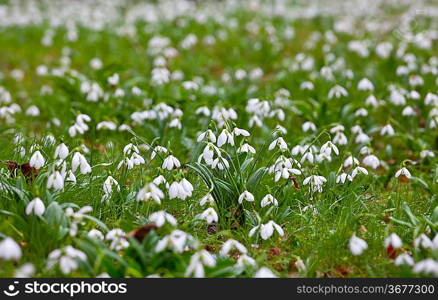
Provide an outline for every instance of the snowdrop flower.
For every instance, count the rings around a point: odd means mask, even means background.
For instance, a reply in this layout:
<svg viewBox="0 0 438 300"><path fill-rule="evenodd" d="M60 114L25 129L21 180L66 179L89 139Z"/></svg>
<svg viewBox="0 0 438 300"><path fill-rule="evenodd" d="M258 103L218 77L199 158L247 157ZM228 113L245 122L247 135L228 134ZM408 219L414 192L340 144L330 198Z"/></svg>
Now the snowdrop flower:
<svg viewBox="0 0 438 300"><path fill-rule="evenodd" d="M11 237L7 237L1 241L0 244L0 259L9 260L18 260L22 257L22 252L20 247Z"/></svg>
<svg viewBox="0 0 438 300"><path fill-rule="evenodd" d="M277 276L269 269L265 267L261 267L256 273L254 277L255 278L277 278Z"/></svg>
<svg viewBox="0 0 438 300"><path fill-rule="evenodd" d="M368 156L364 157L363 161L362 161L364 165L372 168L375 169L380 166L380 160L374 155L366 155Z"/></svg>
<svg viewBox="0 0 438 300"><path fill-rule="evenodd" d="M251 152L253 154L257 153L256 152L256 151L252 146L247 143L244 144L240 147L237 149L237 153L246 153Z"/></svg>
<svg viewBox="0 0 438 300"><path fill-rule="evenodd" d="M162 167L163 169L172 170L175 166L175 168L179 168L181 166L180 162L177 158L172 155L169 155L163 162Z"/></svg>
<svg viewBox="0 0 438 300"><path fill-rule="evenodd" d="M386 135L390 136L394 136L394 131L393 127L389 124L388 124L383 127L382 128L380 132L380 133L382 136Z"/></svg>
<svg viewBox="0 0 438 300"><path fill-rule="evenodd" d="M366 78L363 78L358 84L358 90L365 91L372 91L374 90L374 86L370 80Z"/></svg>
<svg viewBox="0 0 438 300"><path fill-rule="evenodd" d="M410 106L407 106L403 109L402 114L404 116L415 116L416 114L415 110Z"/></svg>
<svg viewBox="0 0 438 300"><path fill-rule="evenodd" d="M120 191L120 187L118 182L112 176L108 176L103 185L104 196L102 197L102 201L106 201L107 200L111 197L112 193L112 187L113 185L116 187L117 191Z"/></svg>
<svg viewBox="0 0 438 300"><path fill-rule="evenodd" d="M251 238L259 229L260 231L260 236L261 236L263 240L267 240L269 238L274 234L274 229L280 236L284 236L284 232L282 228L277 224L273 221L271 219L268 223L259 225L254 227L250 230L249 235Z"/></svg>
<svg viewBox="0 0 438 300"><path fill-rule="evenodd" d="M234 146L234 139L233 134L228 131L227 129L223 129L221 133L218 137L217 142L217 146L220 147L228 142L231 146Z"/></svg>
<svg viewBox="0 0 438 300"><path fill-rule="evenodd" d="M347 181L345 180L353 181L352 175L351 177L350 175L346 173L343 173L341 174L336 177L336 183L339 183L343 184Z"/></svg>
<svg viewBox="0 0 438 300"><path fill-rule="evenodd" d="M411 266L414 265L414 261L412 257L409 255L405 253L402 253L394 260L394 264L397 266L407 265Z"/></svg>
<svg viewBox="0 0 438 300"><path fill-rule="evenodd" d="M360 132L355 139L355 142L358 144L365 144L370 142L371 140L371 138L366 134L362 132Z"/></svg>
<svg viewBox="0 0 438 300"><path fill-rule="evenodd" d="M177 226L177 222L175 218L170 214L165 212L166 211L161 210L153 213L149 216L149 221L153 222L157 227L161 227L167 222L173 226Z"/></svg>
<svg viewBox="0 0 438 300"><path fill-rule="evenodd" d="M104 241L102 240L104 240L104 236L102 232L96 229L92 229L88 232L87 236L91 238L95 238L96 239Z"/></svg>
<svg viewBox="0 0 438 300"><path fill-rule="evenodd" d="M241 254L243 255L240 255L237 261L236 266L237 267L244 267L248 265L252 266L256 266L257 265L255 260L249 256L245 254Z"/></svg>
<svg viewBox="0 0 438 300"><path fill-rule="evenodd" d="M271 205L278 206L278 201L270 194L266 194L268 195L265 195L261 202L261 207L266 207L264 206Z"/></svg>
<svg viewBox="0 0 438 300"><path fill-rule="evenodd" d="M208 207L204 212L200 214L199 218L202 219L206 220L208 224L217 223L218 221L218 216L215 210L211 207Z"/></svg>
<svg viewBox="0 0 438 300"><path fill-rule="evenodd" d="M114 86L118 84L119 82L119 75L116 73L112 75L113 76L108 77L108 82L109 84Z"/></svg>
<svg viewBox="0 0 438 300"><path fill-rule="evenodd" d="M158 152L163 153L168 153L168 150L164 147L160 146L156 146L152 152L151 155L151 160L154 159Z"/></svg>
<svg viewBox="0 0 438 300"><path fill-rule="evenodd" d="M184 200L192 195L193 187L186 179L184 179L179 182L176 181L171 184L168 190L169 192L169 197L170 199L179 198L179 199Z"/></svg>
<svg viewBox="0 0 438 300"><path fill-rule="evenodd" d="M349 247L352 254L356 256L361 255L368 247L367 243L362 239L357 237L355 234L353 234L349 242Z"/></svg>
<svg viewBox="0 0 438 300"><path fill-rule="evenodd" d="M185 276L188 277L192 275L196 278L201 278L205 277L204 266L213 267L216 265L216 261L214 257L207 251L205 250L201 250L193 255L191 258L189 265L186 270Z"/></svg>
<svg viewBox="0 0 438 300"><path fill-rule="evenodd" d="M427 258L429 259L425 259L415 264L412 270L415 273L430 274L438 277L438 262L431 258Z"/></svg>
<svg viewBox="0 0 438 300"><path fill-rule="evenodd" d="M59 264L59 267L62 273L66 275L76 270L79 266L79 262L82 261L84 262L87 261L87 257L84 252L80 251L81 250L76 249L69 245L61 249L57 249L52 251L48 256L48 260L46 268L51 269L57 264Z"/></svg>
<svg viewBox="0 0 438 300"><path fill-rule="evenodd" d="M214 200L213 196L209 193L207 194L203 197L202 197L200 201L200 205L203 206L208 203L209 205L213 205L215 201Z"/></svg>
<svg viewBox="0 0 438 300"><path fill-rule="evenodd" d="M320 149L320 153L324 153L328 156L330 156L332 151L337 155L339 155L339 151L337 147L331 142L329 141L322 145Z"/></svg>
<svg viewBox="0 0 438 300"><path fill-rule="evenodd" d="M233 239L228 239L223 245L221 251L220 250L220 255L224 255L222 256L228 255L229 252L234 249L238 250L241 254L246 254L247 252L247 250L245 246L244 246L239 242Z"/></svg>
<svg viewBox="0 0 438 300"><path fill-rule="evenodd" d="M270 151L274 149L274 148L278 146L278 147L281 151L285 151L289 148L288 147L286 143L282 137L279 137L272 142L271 143L268 148Z"/></svg>
<svg viewBox="0 0 438 300"><path fill-rule="evenodd" d="M395 176L396 178L402 175L403 176L404 176L409 179L412 177L411 174L407 168L403 167L395 173Z"/></svg>
<svg viewBox="0 0 438 300"><path fill-rule="evenodd" d="M304 179L303 184L304 185L306 185L310 183L311 188L313 192L322 192L322 185L327 181L325 177L316 175L312 175Z"/></svg>
<svg viewBox="0 0 438 300"><path fill-rule="evenodd" d="M433 243L430 239L429 237L424 234L422 234L414 240L414 246L417 248L421 246L421 247L426 248L433 248Z"/></svg>
<svg viewBox="0 0 438 300"><path fill-rule="evenodd" d="M54 158L57 159L58 157L62 160L63 160L68 156L69 152L69 150L67 146L63 143L59 144L55 150Z"/></svg>
<svg viewBox="0 0 438 300"><path fill-rule="evenodd" d="M110 249L114 250L119 251L128 247L129 243L126 239L126 235L124 231L120 229L116 228L111 230L106 234L105 239L111 241L110 245Z"/></svg>
<svg viewBox="0 0 438 300"><path fill-rule="evenodd" d="M132 144L133 143L131 143L127 144L123 149L123 152L124 154L129 156L130 155L133 153L139 153L139 150L137 146Z"/></svg>
<svg viewBox="0 0 438 300"><path fill-rule="evenodd" d="M137 201L147 201L151 199L157 203L157 204L161 204L161 200L164 198L164 194L161 190L161 189L157 187L154 183L148 183L138 192L136 197Z"/></svg>
<svg viewBox="0 0 438 300"><path fill-rule="evenodd" d="M30 166L35 168L38 169L39 169L44 166L45 162L45 160L40 151L35 151L30 159L30 163L29 161Z"/></svg>
<svg viewBox="0 0 438 300"><path fill-rule="evenodd" d="M353 165L359 165L359 160L353 157L354 156L349 156L344 162L343 166L345 167L343 168L346 168Z"/></svg>
<svg viewBox="0 0 438 300"><path fill-rule="evenodd" d="M81 153L77 152L74 153L72 160L72 169L74 173L78 168L79 166L80 170L80 173L83 174L91 173L91 168L86 159Z"/></svg>
<svg viewBox="0 0 438 300"><path fill-rule="evenodd" d="M38 216L42 216L44 214L45 210L45 206L43 202L40 198L37 197L28 203L25 210L26 215L34 214Z"/></svg>
<svg viewBox="0 0 438 300"><path fill-rule="evenodd" d="M247 130L241 129L236 127L236 128L233 129L233 133L235 136L239 136L241 135L245 137L251 136L250 135L250 134Z"/></svg>
<svg viewBox="0 0 438 300"><path fill-rule="evenodd" d="M87 213L91 212L93 207L89 206L85 206L81 208L76 212L75 213L72 207L70 207L66 208L65 213L65 214L70 220L70 228L69 232L70 236L76 236L76 235L78 231L78 225L83 225L84 221L83 220Z"/></svg>
<svg viewBox="0 0 438 300"><path fill-rule="evenodd" d="M305 133L306 132L310 130L311 131L315 132L317 129L314 123L313 123L309 121L308 121L304 123L303 122L302 129Z"/></svg>
<svg viewBox="0 0 438 300"><path fill-rule="evenodd" d="M420 157L423 159L428 158L426 157L434 158L435 156L434 152L433 152L429 150L422 150L420 153Z"/></svg>
<svg viewBox="0 0 438 300"><path fill-rule="evenodd" d="M357 175L361 173L365 175L368 175L368 171L365 168L358 166L355 168L354 168L351 174L351 177L354 179Z"/></svg>
<svg viewBox="0 0 438 300"><path fill-rule="evenodd" d="M245 200L249 202L253 202L254 200L254 195L247 191L245 191L239 196L238 201L238 203L241 204Z"/></svg>
<svg viewBox="0 0 438 300"><path fill-rule="evenodd" d="M387 237L384 242L385 248L391 247L394 249L398 249L402 247L402 241L398 235L394 233L393 233Z"/></svg>
<svg viewBox="0 0 438 300"><path fill-rule="evenodd" d="M197 139L197 142L201 142L202 141L207 137L207 141L208 140L213 143L216 143L216 139L217 141L215 134L211 131L213 130L207 130L199 135Z"/></svg>
<svg viewBox="0 0 438 300"><path fill-rule="evenodd" d="M55 171L48 177L47 186L47 188L53 188L56 190L60 190L64 188L64 179L60 173L59 171Z"/></svg>
<svg viewBox="0 0 438 300"><path fill-rule="evenodd" d="M330 99L335 98L339 98L343 96L345 96L344 97L348 95L348 93L346 89L339 85L336 85L332 88L331 88L328 94L328 98Z"/></svg>
<svg viewBox="0 0 438 300"><path fill-rule="evenodd" d="M190 235L186 233L183 231L177 229L172 231L170 235L166 236L157 243L155 250L158 253L166 249L166 248L170 248L174 249L177 253L181 253L188 249L189 244L192 244L192 247L196 245L194 238Z"/></svg>
<svg viewBox="0 0 438 300"><path fill-rule="evenodd" d="M334 137L333 139L333 143L335 144L342 145L346 145L348 142L347 138L343 132L337 132Z"/></svg>
<svg viewBox="0 0 438 300"><path fill-rule="evenodd" d="M140 165L145 163L145 161L143 157L136 153L133 153L130 159L129 159L132 163L134 165Z"/></svg>
<svg viewBox="0 0 438 300"><path fill-rule="evenodd" d="M32 277L35 273L36 270L33 264L29 263L26 263L24 264L15 270L14 277L17 278L28 278Z"/></svg>

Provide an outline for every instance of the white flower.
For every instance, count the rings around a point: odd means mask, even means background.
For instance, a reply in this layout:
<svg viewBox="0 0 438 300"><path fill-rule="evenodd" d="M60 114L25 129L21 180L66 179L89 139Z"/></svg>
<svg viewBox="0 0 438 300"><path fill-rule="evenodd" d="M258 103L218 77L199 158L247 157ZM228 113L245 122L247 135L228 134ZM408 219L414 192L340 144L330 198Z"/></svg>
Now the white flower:
<svg viewBox="0 0 438 300"><path fill-rule="evenodd" d="M45 162L45 160L40 151L35 151L30 159L30 163L29 161L30 166L35 168L38 169L39 169L44 166Z"/></svg>
<svg viewBox="0 0 438 300"><path fill-rule="evenodd" d="M126 236L125 232L120 229L116 228L111 230L106 234L105 239L111 241L110 245L110 249L114 250L119 251L128 247L130 243L126 240Z"/></svg>
<svg viewBox="0 0 438 300"><path fill-rule="evenodd" d="M313 192L322 192L322 185L327 181L325 177L316 175L312 175L304 179L303 184L304 185L306 185L310 183L311 188Z"/></svg>
<svg viewBox="0 0 438 300"><path fill-rule="evenodd" d="M349 247L352 254L356 256L361 255L368 247L367 243L362 239L357 237L355 234L353 234L349 242Z"/></svg>
<svg viewBox="0 0 438 300"><path fill-rule="evenodd" d="M380 132L380 133L383 137L384 135L393 136L395 132L394 131L393 127L389 124L388 124L383 127L382 128Z"/></svg>
<svg viewBox="0 0 438 300"><path fill-rule="evenodd" d="M45 210L45 206L43 202L40 198L37 197L31 201L30 201L26 207L25 211L27 215L34 214L38 216L42 216L44 214Z"/></svg>
<svg viewBox="0 0 438 300"><path fill-rule="evenodd" d="M188 234L183 231L177 229L172 231L170 235L166 236L157 243L155 250L156 252L160 252L167 248L173 248L176 252L181 253L188 249L188 247L187 249L188 244L192 244L194 247L196 244L192 236Z"/></svg>
<svg viewBox="0 0 438 300"><path fill-rule="evenodd" d="M161 189L157 187L154 183L148 183L139 191L136 197L137 201L147 201L151 199L156 202L156 203L161 204L161 199L165 198L164 197L164 193L161 190Z"/></svg>
<svg viewBox="0 0 438 300"><path fill-rule="evenodd" d="M48 177L47 186L47 188L53 188L57 190L60 190L64 188L64 179L60 173L59 171L55 171Z"/></svg>
<svg viewBox="0 0 438 300"><path fill-rule="evenodd" d="M427 235L423 234L422 234L414 240L414 245L417 249L420 246L424 248L433 248L433 243Z"/></svg>
<svg viewBox="0 0 438 300"><path fill-rule="evenodd" d="M302 128L303 132L305 132L309 131L309 130L314 132L314 131L318 130L317 129L315 124L309 121L308 121L304 123L303 122Z"/></svg>
<svg viewBox="0 0 438 300"><path fill-rule="evenodd" d="M217 223L218 221L218 216L215 210L211 207L210 207L205 210L205 211L200 214L199 218L202 219L206 220L208 224Z"/></svg>
<svg viewBox="0 0 438 300"><path fill-rule="evenodd" d="M243 255L240 255L237 261L236 266L239 267L243 267L247 265L256 266L256 263L254 259L245 254L241 254Z"/></svg>
<svg viewBox="0 0 438 300"><path fill-rule="evenodd" d="M178 182L176 181L171 184L168 190L170 199L178 198L182 200L184 200L192 195L193 187L191 183L187 180L185 178Z"/></svg>
<svg viewBox="0 0 438 300"><path fill-rule="evenodd" d="M202 141L207 137L208 140L213 143L216 143L216 137L214 133L210 130L207 130L199 135L197 139L197 142L201 142Z"/></svg>
<svg viewBox="0 0 438 300"><path fill-rule="evenodd" d="M33 276L36 270L33 264L29 263L26 263L24 264L15 270L14 277L17 278L29 278Z"/></svg>
<svg viewBox="0 0 438 300"><path fill-rule="evenodd" d="M266 240L272 236L274 232L274 228L280 236L284 236L284 232L282 228L277 224L273 221L271 219L268 223L264 224L262 224L260 230L260 234L263 240Z"/></svg>
<svg viewBox="0 0 438 300"><path fill-rule="evenodd" d="M228 239L223 245L221 250L220 253L222 255L228 255L228 254L232 249L236 249L242 254L246 254L247 252L247 250L245 246L244 246L239 242L233 239Z"/></svg>
<svg viewBox="0 0 438 300"><path fill-rule="evenodd" d="M152 213L149 217L149 221L153 222L157 227L161 227L167 222L173 226L177 226L177 222L175 218L170 214L162 210Z"/></svg>
<svg viewBox="0 0 438 300"><path fill-rule="evenodd" d="M354 178L359 174L361 173L365 175L368 175L368 171L365 168L358 166L355 168L354 168L351 174L351 177Z"/></svg>
<svg viewBox="0 0 438 300"><path fill-rule="evenodd" d="M330 157L331 154L332 149L333 151L336 155L339 155L339 151L337 147L330 141L329 141L322 145L320 149L320 153L323 153Z"/></svg>
<svg viewBox="0 0 438 300"><path fill-rule="evenodd" d="M265 195L261 202L261 207L266 207L264 206L271 205L278 206L278 201L270 194L266 194L268 195Z"/></svg>
<svg viewBox="0 0 438 300"><path fill-rule="evenodd" d="M253 202L254 200L254 195L247 191L245 191L239 196L238 201L238 203L241 204L245 200L249 202Z"/></svg>
<svg viewBox="0 0 438 300"><path fill-rule="evenodd" d="M201 206L205 205L207 202L209 205L213 205L214 204L214 200L213 196L209 193L208 194L201 198L200 203Z"/></svg>
<svg viewBox="0 0 438 300"><path fill-rule="evenodd" d="M343 168L346 168L354 164L354 165L358 165L359 164L359 160L353 157L354 156L349 156L344 162L343 166L345 167Z"/></svg>
<svg viewBox="0 0 438 300"><path fill-rule="evenodd" d="M380 164L380 162L378 158L374 155L367 155L362 161L365 166L368 166L374 169L376 169Z"/></svg>
<svg viewBox="0 0 438 300"><path fill-rule="evenodd" d="M370 80L366 78L363 78L358 84L358 90L365 91L372 91L374 90L374 86Z"/></svg>
<svg viewBox="0 0 438 300"><path fill-rule="evenodd" d="M348 94L347 90L341 86L340 85L336 85L332 88L331 88L328 94L328 98L331 99L334 97L337 98L339 98L343 96L347 96Z"/></svg>
<svg viewBox="0 0 438 300"><path fill-rule="evenodd" d="M414 261L412 257L409 255L405 253L403 253L396 257L396 258L394 261L394 263L396 266L407 265L411 266L414 265Z"/></svg>
<svg viewBox="0 0 438 300"><path fill-rule="evenodd" d="M192 275L196 278L203 278L205 275L204 268L203 266L213 267L216 265L216 261L214 257L207 251L205 250L201 250L193 255L191 258L189 265L186 270L185 274L186 278Z"/></svg>
<svg viewBox="0 0 438 300"><path fill-rule="evenodd" d="M398 249L402 247L402 241L398 235L394 233L393 233L387 237L384 242L385 248L387 248L390 246L394 249Z"/></svg>
<svg viewBox="0 0 438 300"><path fill-rule="evenodd" d="M69 152L69 150L67 146L63 143L59 144L55 150L54 159L55 157L55 159L59 157L62 161L63 160L68 156Z"/></svg>
<svg viewBox="0 0 438 300"><path fill-rule="evenodd" d="M162 167L163 169L172 170L175 166L175 168L179 168L181 166L180 162L177 158L172 155L169 155L163 162Z"/></svg>
<svg viewBox="0 0 438 300"><path fill-rule="evenodd" d="M223 129L221 133L218 137L217 142L217 146L220 147L226 143L228 143L232 146L234 146L234 138L233 134L228 131L227 129Z"/></svg>
<svg viewBox="0 0 438 300"><path fill-rule="evenodd" d="M402 175L408 178L409 179L411 178L411 174L407 168L403 167L395 173L395 177L400 177L398 176Z"/></svg>
<svg viewBox="0 0 438 300"><path fill-rule="evenodd" d="M285 151L289 148L288 147L286 143L282 137L279 137L272 142L271 143L268 148L270 151L274 149L277 145L281 151Z"/></svg>
<svg viewBox="0 0 438 300"><path fill-rule="evenodd" d="M4 238L0 243L0 258L6 260L18 260L22 257L22 252L20 246L11 238L9 237Z"/></svg>
<svg viewBox="0 0 438 300"><path fill-rule="evenodd" d="M240 147L237 149L237 153L245 153L250 152L254 154L256 153L256 151L252 146L247 143L244 144Z"/></svg>
<svg viewBox="0 0 438 300"><path fill-rule="evenodd" d="M91 172L91 168L86 159L81 153L77 152L74 153L72 160L72 169L74 173L77 169L79 166L81 174L86 174Z"/></svg>
<svg viewBox="0 0 438 300"><path fill-rule="evenodd" d="M89 238L94 238L100 240L104 240L104 236L102 232L96 229L92 229L88 232L87 236L91 237Z"/></svg>
<svg viewBox="0 0 438 300"><path fill-rule="evenodd" d="M250 134L247 130L241 129L240 129L236 127L235 129L234 127L233 133L235 136L239 136L241 135L246 137L250 136Z"/></svg>
<svg viewBox="0 0 438 300"><path fill-rule="evenodd" d="M415 264L412 270L415 273L430 274L438 277L438 262L431 258L427 258L429 259L425 259Z"/></svg>
<svg viewBox="0 0 438 300"><path fill-rule="evenodd" d="M265 267L261 267L256 273L254 277L255 278L277 278L277 276L269 269Z"/></svg>
<svg viewBox="0 0 438 300"><path fill-rule="evenodd" d="M340 175L336 177L336 183L339 183L344 184L348 179L351 182L353 179L350 175L346 173L344 173L340 174Z"/></svg>
<svg viewBox="0 0 438 300"><path fill-rule="evenodd" d="M69 245L61 249L57 249L52 251L48 256L47 269L52 269L58 262L61 270L63 274L69 274L73 271L79 267L78 261L86 261L87 257L84 252L76 249Z"/></svg>

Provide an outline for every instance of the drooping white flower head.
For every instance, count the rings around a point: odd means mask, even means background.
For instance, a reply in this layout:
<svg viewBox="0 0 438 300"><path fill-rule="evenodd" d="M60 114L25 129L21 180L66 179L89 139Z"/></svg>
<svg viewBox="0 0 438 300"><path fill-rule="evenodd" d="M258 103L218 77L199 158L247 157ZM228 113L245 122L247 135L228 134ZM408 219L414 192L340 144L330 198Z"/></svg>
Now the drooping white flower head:
<svg viewBox="0 0 438 300"><path fill-rule="evenodd" d="M39 169L44 166L45 162L45 160L39 150L35 151L30 159L30 163L29 161L30 166L35 168L38 169Z"/></svg>
<svg viewBox="0 0 438 300"><path fill-rule="evenodd" d="M45 210L45 206L43 202L40 198L37 197L28 203L28 204L25 211L27 215L34 214L38 216L42 216L44 214Z"/></svg>
<svg viewBox="0 0 438 300"><path fill-rule="evenodd" d="M353 234L349 242L349 247L352 254L356 256L361 255L368 247L367 243L362 239Z"/></svg>
<svg viewBox="0 0 438 300"><path fill-rule="evenodd" d="M0 242L0 258L6 260L18 260L22 257L22 252L20 247L12 238L8 237L7 237Z"/></svg>

